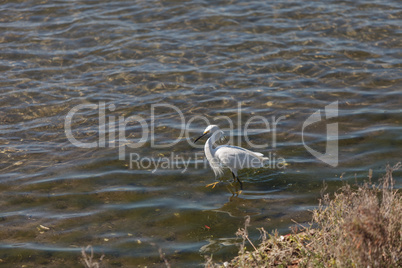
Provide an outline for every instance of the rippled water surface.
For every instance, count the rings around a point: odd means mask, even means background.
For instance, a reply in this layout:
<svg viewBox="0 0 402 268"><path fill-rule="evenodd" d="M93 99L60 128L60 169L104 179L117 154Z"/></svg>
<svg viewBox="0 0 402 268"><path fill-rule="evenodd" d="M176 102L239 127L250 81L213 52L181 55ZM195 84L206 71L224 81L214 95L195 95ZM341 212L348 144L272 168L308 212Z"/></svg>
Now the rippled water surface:
<svg viewBox="0 0 402 268"><path fill-rule="evenodd" d="M92 244L97 258L104 254L109 267L133 266L164 267L158 252L159 247L173 267L184 267L202 265L205 256L213 254L215 262L230 260L237 252L235 231L244 224L244 216L251 215L250 236L257 241L259 236L256 226L287 233L294 220L305 223L310 217L308 210L315 207L325 180L331 193L345 182L364 181L371 168L375 179L384 173L385 166L401 160L402 138L401 110L402 104L401 1L186 1L6 1L0 2L0 155L0 267L26 265L30 267L82 267L79 260L81 248ZM215 181L214 174L204 162L202 140L197 148L191 145L185 134L192 140L200 135L207 124L206 119L226 129L230 143L261 152L271 157L271 168L240 171L245 191L232 197L231 172L225 173L224 181L212 189L204 186ZM339 164L333 167L315 158L304 146L325 154L327 124L338 124ZM302 129L304 123L316 110L321 110L322 120ZM338 115L327 119L323 108L338 101ZM68 134L82 144L94 143L94 148L79 148L67 138ZM248 132L243 129L249 119L249 127L267 130ZM124 132L119 121L129 118ZM401 184L400 173L395 173L398 188ZM246 138L256 145L266 144L255 150ZM71 118L71 134L65 127ZM268 121L269 129L263 124L262 117ZM285 169L277 166L286 161Z"/></svg>

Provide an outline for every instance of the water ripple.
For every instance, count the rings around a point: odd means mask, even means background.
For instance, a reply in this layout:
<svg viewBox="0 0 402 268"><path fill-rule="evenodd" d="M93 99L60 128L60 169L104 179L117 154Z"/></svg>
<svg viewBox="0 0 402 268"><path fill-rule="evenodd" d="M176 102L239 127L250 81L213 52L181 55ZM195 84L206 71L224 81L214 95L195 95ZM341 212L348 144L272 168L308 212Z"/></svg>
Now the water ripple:
<svg viewBox="0 0 402 268"><path fill-rule="evenodd" d="M244 215L252 215L253 226L286 231L294 218L300 216L300 223L308 218L302 213L315 206L325 178L334 192L344 180L366 180L369 168L379 178L386 164L400 161L401 141L401 114L400 1L268 1L170 1L40 1L4 1L0 5L0 50L0 155L0 221L5 228L0 234L5 241L0 246L11 256L28 263L30 258L20 257L18 249L35 250L48 261L54 252L79 254L78 247L94 244L97 252L110 252L126 266L138 264L151 266L159 261L159 255L152 242L174 250L167 252L181 267L203 262L200 251L222 258L238 251L233 245L234 232L243 224ZM268 147L259 149L276 163L281 156L289 166L284 170L266 169L240 172L245 186L244 194L235 197L230 192L230 173L214 190L203 186L214 181L214 177L201 157L202 147L194 149L180 133L183 123L178 113L169 108L152 111L153 104L171 104L181 109L192 140L202 131L207 123L200 116L227 129L233 127L233 143L252 149L245 139L243 126L255 116L267 118L271 128L250 133L249 138L256 144L268 143ZM105 103L106 115L106 147L78 148L66 138L65 116L77 105ZM155 122L155 134L140 148L126 148L124 161L118 159L123 142L116 128L115 139L108 133L113 121L135 115L142 117L148 126ZM83 109L76 113L72 122L72 133L81 143L99 141L99 109ZM307 152L306 146L325 154L327 123L339 123L339 166L332 169ZM130 169L129 152L149 159L173 155L187 159L190 166L154 171L154 167ZM303 128L303 122L318 109L323 117L325 106L338 100L338 117ZM125 133L128 140L139 141L141 125L129 123ZM176 144L168 148L154 148L153 144L164 144L178 140ZM49 225L51 231L40 233L36 227L40 224ZM262 128L263 124L255 119L249 127ZM275 127L272 120L279 120Z"/></svg>

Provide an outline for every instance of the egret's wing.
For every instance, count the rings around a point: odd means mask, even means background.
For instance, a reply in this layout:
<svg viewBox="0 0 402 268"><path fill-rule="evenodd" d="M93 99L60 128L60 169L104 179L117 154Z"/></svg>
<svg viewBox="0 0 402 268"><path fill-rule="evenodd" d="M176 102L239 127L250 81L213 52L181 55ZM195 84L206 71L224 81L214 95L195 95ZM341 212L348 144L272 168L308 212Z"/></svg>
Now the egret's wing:
<svg viewBox="0 0 402 268"><path fill-rule="evenodd" d="M255 168L264 166L263 162L269 158L264 158L262 153L256 153L240 147L225 145L216 147L215 157L224 165L232 169L238 170L244 168Z"/></svg>

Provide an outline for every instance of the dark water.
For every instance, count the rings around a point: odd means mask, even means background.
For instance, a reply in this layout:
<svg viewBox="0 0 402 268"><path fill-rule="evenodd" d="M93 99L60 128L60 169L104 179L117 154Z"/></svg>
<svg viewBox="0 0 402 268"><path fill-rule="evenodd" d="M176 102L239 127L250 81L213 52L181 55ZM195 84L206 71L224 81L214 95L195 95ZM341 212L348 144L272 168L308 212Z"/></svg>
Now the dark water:
<svg viewBox="0 0 402 268"><path fill-rule="evenodd" d="M216 261L230 260L237 252L235 231L243 225L246 214L251 216L250 236L258 241L258 227L287 233L294 220L304 222L310 218L308 210L317 206L324 179L331 193L345 182L364 181L372 169L374 180L384 173L386 164L394 164L401 160L402 138L401 1L391 1L69 1L56 1L2 1L0 5L0 148L1 152L0 197L0 266L51 267L82 267L79 261L81 247L93 245L97 259L102 253L110 267L164 266L159 257L158 248L162 249L172 266L196 266L203 263L205 255L213 255ZM227 130L231 143L261 152L271 157L272 167L239 172L245 188L240 195L232 197L230 179L211 189L204 186L215 181L213 173L203 160L202 143L197 149L189 143L185 133L192 139L198 137L206 126L205 118ZM321 153L325 153L327 124L338 123L339 163L333 167L321 161L308 152L305 145ZM96 143L94 148L78 148L67 138L66 117L79 104L86 105L72 116L71 134L80 143ZM325 119L324 108L337 101L337 117ZM318 109L323 119L303 129L304 122ZM250 132L246 135L254 145L268 144L255 150L247 141L244 128L249 119L249 127L267 130ZM119 120L128 119L125 131L119 131ZM398 188L401 184L400 172L395 174ZM160 159L165 166L157 166L151 162ZM130 153L138 160L129 162ZM262 118L266 119L270 128L266 128ZM223 178L232 178L228 171Z"/></svg>

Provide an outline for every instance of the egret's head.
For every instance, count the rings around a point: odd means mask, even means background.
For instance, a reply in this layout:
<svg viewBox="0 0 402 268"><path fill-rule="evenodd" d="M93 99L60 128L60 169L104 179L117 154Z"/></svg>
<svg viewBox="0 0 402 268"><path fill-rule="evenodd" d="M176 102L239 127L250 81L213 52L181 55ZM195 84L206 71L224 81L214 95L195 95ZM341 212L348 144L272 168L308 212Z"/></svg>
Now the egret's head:
<svg viewBox="0 0 402 268"><path fill-rule="evenodd" d="M211 134L212 134L217 131L220 130L218 126L216 125L210 125L204 130L203 135L202 135L195 140L194 143L198 141L198 140L206 135Z"/></svg>
<svg viewBox="0 0 402 268"><path fill-rule="evenodd" d="M203 134L206 134L211 133L211 134L219 130L220 130L218 126L216 125L210 125L205 129Z"/></svg>

